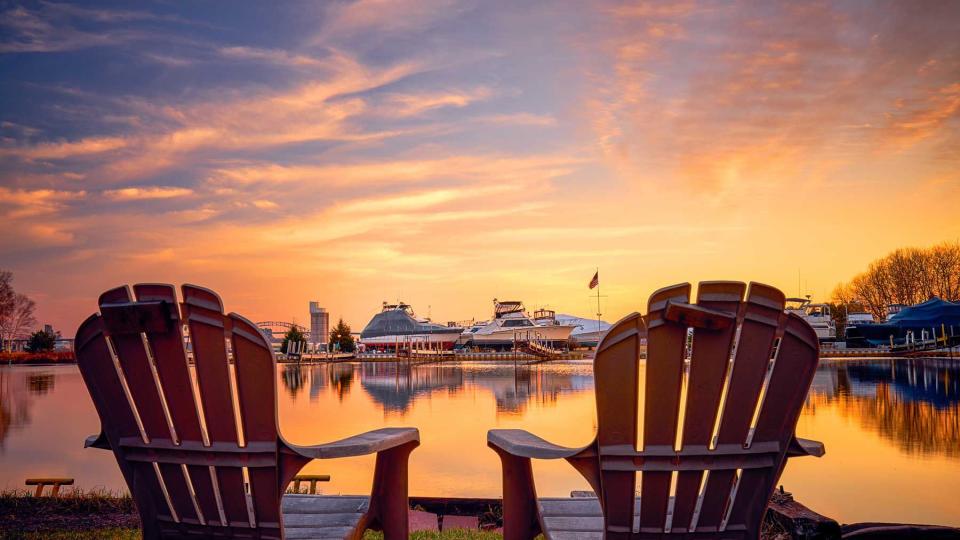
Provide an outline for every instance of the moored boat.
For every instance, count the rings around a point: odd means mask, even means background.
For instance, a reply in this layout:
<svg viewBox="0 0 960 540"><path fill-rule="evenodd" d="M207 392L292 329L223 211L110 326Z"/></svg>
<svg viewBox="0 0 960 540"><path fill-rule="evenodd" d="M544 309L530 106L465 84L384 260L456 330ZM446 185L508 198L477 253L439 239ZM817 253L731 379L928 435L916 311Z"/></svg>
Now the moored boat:
<svg viewBox="0 0 960 540"><path fill-rule="evenodd" d="M572 332L576 326L558 323L552 314L541 310L538 319L531 318L525 311L521 301L499 301L494 298L494 318L485 323L478 323L465 332L462 340L468 346L495 349L507 349L520 342L536 342L542 345L556 348L565 347Z"/></svg>
<svg viewBox="0 0 960 540"><path fill-rule="evenodd" d="M855 324L847 328L847 342L856 346L886 346L903 344L909 337L915 340L924 340L946 336L953 337L960 336L960 303L946 301L933 297L925 302L907 307L899 307L882 323L867 323Z"/></svg>
<svg viewBox="0 0 960 540"><path fill-rule="evenodd" d="M446 326L434 323L427 319L418 319L409 305L404 303L390 304L384 302L381 312L374 316L360 334L360 342L367 350L394 351L411 343L416 343L423 349L450 350L465 329L457 326Z"/></svg>
<svg viewBox="0 0 960 540"><path fill-rule="evenodd" d="M787 306L785 311L789 313L793 313L803 318L815 331L820 342L836 340L836 324L832 317L831 307L826 304L812 304L809 295L805 298L786 298Z"/></svg>

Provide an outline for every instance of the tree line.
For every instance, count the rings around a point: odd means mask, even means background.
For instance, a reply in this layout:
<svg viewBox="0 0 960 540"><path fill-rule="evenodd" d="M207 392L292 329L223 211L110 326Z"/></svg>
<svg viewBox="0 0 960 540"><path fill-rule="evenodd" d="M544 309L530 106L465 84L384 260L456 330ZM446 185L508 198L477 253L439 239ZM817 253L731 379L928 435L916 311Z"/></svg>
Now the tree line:
<svg viewBox="0 0 960 540"><path fill-rule="evenodd" d="M960 242L946 242L929 248L901 248L871 263L866 271L857 275L848 282L839 284L831 294L834 303L865 311L873 315L877 321L885 320L888 304L914 305L934 297L949 301L960 301Z"/></svg>

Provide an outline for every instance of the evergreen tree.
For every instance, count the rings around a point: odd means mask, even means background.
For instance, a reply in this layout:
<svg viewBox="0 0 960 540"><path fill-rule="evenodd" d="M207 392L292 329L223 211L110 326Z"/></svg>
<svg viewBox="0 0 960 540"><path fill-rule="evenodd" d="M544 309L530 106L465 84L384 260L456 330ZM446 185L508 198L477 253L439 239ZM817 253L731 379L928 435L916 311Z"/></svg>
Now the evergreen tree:
<svg viewBox="0 0 960 540"><path fill-rule="evenodd" d="M56 336L43 330L40 330L31 334L26 345L26 350L29 352L36 352L53 351L55 344Z"/></svg>
<svg viewBox="0 0 960 540"><path fill-rule="evenodd" d="M288 332L285 335L281 344L281 352L287 355L289 344L292 343L300 343L298 350L302 352L307 341L305 336L296 326L292 326Z"/></svg>
<svg viewBox="0 0 960 540"><path fill-rule="evenodd" d="M351 353L355 351L355 343L349 326L340 318L338 323L331 332L330 337L330 346L333 351Z"/></svg>

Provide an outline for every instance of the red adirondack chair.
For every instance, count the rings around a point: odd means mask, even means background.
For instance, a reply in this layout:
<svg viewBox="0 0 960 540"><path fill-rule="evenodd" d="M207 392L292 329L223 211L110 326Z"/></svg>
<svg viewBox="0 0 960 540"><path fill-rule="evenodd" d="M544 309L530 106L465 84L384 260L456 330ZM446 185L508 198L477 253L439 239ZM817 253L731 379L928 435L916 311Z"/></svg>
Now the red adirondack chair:
<svg viewBox="0 0 960 540"><path fill-rule="evenodd" d="M751 282L744 301L745 284L737 282L701 282L695 304L688 303L691 289L689 283L660 289L650 297L647 317L634 313L615 323L598 346L594 364L598 424L595 441L582 448L560 447L522 430L490 430L487 444L499 454L503 465L504 540L530 539L542 531L549 540L655 538L670 536L689 538L758 538L762 519L787 457L824 454L823 444L797 439L793 432L818 362L819 345L815 332L800 316L784 313L785 295L771 287ZM588 480L598 498L536 498L530 459L565 459ZM640 332L647 330L647 347L642 448L637 450ZM686 383L684 376L689 347L692 351ZM688 329L693 331L688 345Z"/></svg>
<svg viewBox="0 0 960 540"><path fill-rule="evenodd" d="M77 331L75 345L79 367L101 420L102 434L88 439L86 446L112 450L136 504L142 523L144 538L230 537L235 538L359 538L366 528L383 529L387 538L408 538L407 466L409 454L420 442L416 428L386 428L315 447L288 444L279 433L276 403L276 365L272 349L256 326L237 314L224 315L220 298L211 290L184 284L179 309L173 285L143 284L107 291L99 299L100 313L87 318ZM371 497L284 495L288 484L303 466L314 459L367 455L377 453ZM191 375L183 327L187 326L196 377Z"/></svg>

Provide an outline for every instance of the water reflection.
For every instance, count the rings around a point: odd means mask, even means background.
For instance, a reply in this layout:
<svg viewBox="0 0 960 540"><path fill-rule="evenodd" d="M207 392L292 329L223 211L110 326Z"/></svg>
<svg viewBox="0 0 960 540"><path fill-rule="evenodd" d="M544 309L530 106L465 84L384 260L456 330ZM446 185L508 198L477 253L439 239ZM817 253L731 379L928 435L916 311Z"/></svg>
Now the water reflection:
<svg viewBox="0 0 960 540"><path fill-rule="evenodd" d="M417 426L423 443L410 458L411 494L426 496L493 497L501 495L499 459L484 443L489 428L523 428L568 447L588 443L596 430L592 363L575 361L516 367L511 363L463 363L447 364L348 363L325 365L277 366L278 413L283 434L293 443L308 444L335 440L385 426ZM792 460L781 482L807 506L843 521L893 521L960 525L960 503L942 494L960 491L960 361L870 360L821 364L798 426L798 436L822 440L828 449L825 458ZM76 366L0 368L0 488L21 487L28 476L75 476L78 486L126 489L111 453L82 449L83 439L99 430L99 422ZM362 493L370 488L372 457L348 460L314 461L304 471L310 474L333 474L333 480L323 488L329 493ZM562 496L587 487L580 476L561 459L535 463L538 492L546 496Z"/></svg>
<svg viewBox="0 0 960 540"><path fill-rule="evenodd" d="M22 371L6 370L0 370L0 449L4 449L4 443L13 430L29 425L31 420L30 412L34 396L42 396L54 390L55 378L52 373L44 372L31 373Z"/></svg>
<svg viewBox="0 0 960 540"><path fill-rule="evenodd" d="M960 459L960 364L951 361L932 359L908 360L907 359L861 362L829 363L819 367L805 407L805 414L815 414L818 407L829 406L835 408L843 418L855 420L865 429L895 443L900 450L911 455L941 455Z"/></svg>
<svg viewBox="0 0 960 540"><path fill-rule="evenodd" d="M594 389L590 364L562 369L506 364L414 364L402 362L370 362L361 364L345 363L326 365L286 365L282 367L281 379L286 391L295 398L309 387L310 401L317 401L321 393L330 390L336 393L340 402L350 393L354 379L359 378L360 388L387 413L406 414L420 398L437 393L461 394L468 386L488 390L495 396L497 414L517 415L523 413L530 402L551 405L564 393L576 393Z"/></svg>

